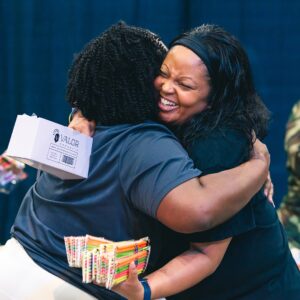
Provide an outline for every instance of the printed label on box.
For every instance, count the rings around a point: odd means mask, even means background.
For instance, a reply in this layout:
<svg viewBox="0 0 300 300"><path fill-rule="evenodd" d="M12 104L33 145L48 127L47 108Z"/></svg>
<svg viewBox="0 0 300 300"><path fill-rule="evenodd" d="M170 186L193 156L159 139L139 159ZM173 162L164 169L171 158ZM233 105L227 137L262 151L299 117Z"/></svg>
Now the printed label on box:
<svg viewBox="0 0 300 300"><path fill-rule="evenodd" d="M22 161L31 166L45 171L64 179L69 179L86 178L88 174L89 164L89 159L91 152L92 142L92 138L84 135L69 128L42 118L38 118L35 116L30 117L26 115L17 116L17 118L8 148L8 155Z"/></svg>

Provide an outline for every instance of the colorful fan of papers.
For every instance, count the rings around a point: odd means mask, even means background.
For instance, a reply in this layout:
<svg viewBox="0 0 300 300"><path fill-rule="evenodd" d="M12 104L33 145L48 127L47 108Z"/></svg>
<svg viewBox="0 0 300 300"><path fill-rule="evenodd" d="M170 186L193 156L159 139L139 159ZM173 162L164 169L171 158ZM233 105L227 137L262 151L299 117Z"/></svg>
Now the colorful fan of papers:
<svg viewBox="0 0 300 300"><path fill-rule="evenodd" d="M115 285L125 281L128 277L128 272L129 264L134 261L139 275L143 273L146 269L149 260L150 250L149 238L146 237L138 240L132 240L119 242L115 242L101 238L88 235L76 237L71 236L64 238L68 262L69 266L72 267L82 268L82 281L85 283L92 283L103 286L110 290Z"/></svg>
<svg viewBox="0 0 300 300"><path fill-rule="evenodd" d="M19 182L27 178L27 174L22 170L25 168L25 164L15 160L7 156L6 156L4 152L0 157L0 193L2 193L9 194L16 186Z"/></svg>

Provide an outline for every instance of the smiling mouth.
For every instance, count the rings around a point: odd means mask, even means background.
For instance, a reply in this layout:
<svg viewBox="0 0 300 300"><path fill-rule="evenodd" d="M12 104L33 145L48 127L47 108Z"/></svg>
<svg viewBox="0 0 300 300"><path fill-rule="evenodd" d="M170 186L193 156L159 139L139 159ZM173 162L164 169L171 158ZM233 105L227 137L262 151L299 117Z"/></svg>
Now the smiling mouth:
<svg viewBox="0 0 300 300"><path fill-rule="evenodd" d="M178 108L178 104L176 104L176 103L165 98L161 97L159 100L158 105L160 110L164 112L169 112L174 110Z"/></svg>

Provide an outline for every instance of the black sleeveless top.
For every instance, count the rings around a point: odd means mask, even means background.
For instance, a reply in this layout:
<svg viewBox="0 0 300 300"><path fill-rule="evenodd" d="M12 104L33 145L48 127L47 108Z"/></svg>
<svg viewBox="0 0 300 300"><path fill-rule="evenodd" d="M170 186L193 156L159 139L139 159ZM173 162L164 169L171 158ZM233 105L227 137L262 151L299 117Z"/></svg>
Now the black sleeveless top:
<svg viewBox="0 0 300 300"><path fill-rule="evenodd" d="M225 223L205 232L188 235L175 235L174 240L177 244L179 237L186 248L189 242L205 242L221 240L229 237L233 238L218 269L210 276L189 290L167 299L196 300L200 299L211 300L246 299L257 300L273 299L284 300L300 299L300 274L289 250L285 233L278 219L274 207L269 203L261 190L241 211ZM190 157L194 160L195 166L201 169L204 174L214 173L237 166L246 160L248 155L247 141L243 135L237 131L229 129L217 129L209 137L198 139L188 150Z"/></svg>

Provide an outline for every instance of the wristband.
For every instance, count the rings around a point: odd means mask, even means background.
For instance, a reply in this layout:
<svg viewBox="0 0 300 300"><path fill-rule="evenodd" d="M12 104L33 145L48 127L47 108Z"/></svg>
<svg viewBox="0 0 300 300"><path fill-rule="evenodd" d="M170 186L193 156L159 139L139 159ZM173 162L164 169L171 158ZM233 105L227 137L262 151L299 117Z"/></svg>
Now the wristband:
<svg viewBox="0 0 300 300"><path fill-rule="evenodd" d="M68 120L70 124L73 118L75 113L78 112L79 109L75 107L76 108L72 108L72 110L70 114L69 115L69 120Z"/></svg>
<svg viewBox="0 0 300 300"><path fill-rule="evenodd" d="M149 285L147 279L144 279L140 280L140 281L143 286L144 290L144 296L143 300L151 300L151 290Z"/></svg>

